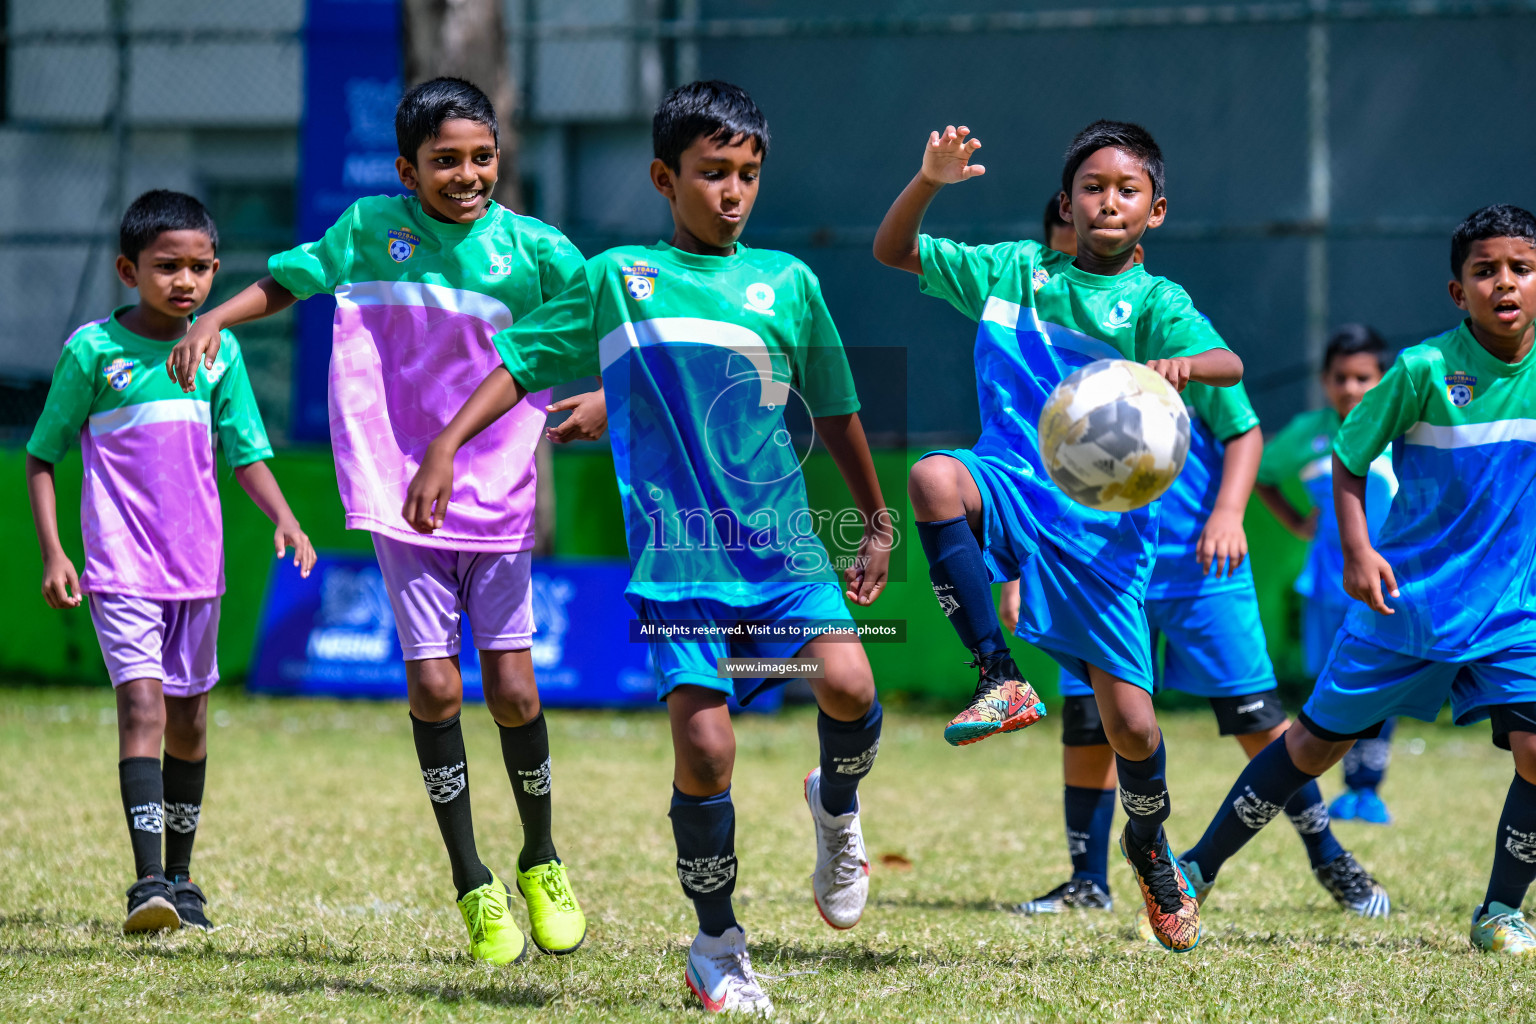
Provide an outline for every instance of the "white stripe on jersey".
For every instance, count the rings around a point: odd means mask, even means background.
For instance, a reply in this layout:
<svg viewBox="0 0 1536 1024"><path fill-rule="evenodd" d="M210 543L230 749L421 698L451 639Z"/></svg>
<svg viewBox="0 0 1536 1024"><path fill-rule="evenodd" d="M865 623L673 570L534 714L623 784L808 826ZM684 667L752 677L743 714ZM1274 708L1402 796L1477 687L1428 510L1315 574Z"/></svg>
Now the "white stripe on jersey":
<svg viewBox="0 0 1536 1024"><path fill-rule="evenodd" d="M1522 418L1449 426L1439 426L1420 421L1404 434L1405 443L1444 449L1457 449L1497 443L1517 441L1536 442L1536 419Z"/></svg>
<svg viewBox="0 0 1536 1024"><path fill-rule="evenodd" d="M207 399L186 397L133 404L90 415L88 419L89 431L95 436L127 428L170 422L195 422L211 429L211 406Z"/></svg>
<svg viewBox="0 0 1536 1024"><path fill-rule="evenodd" d="M371 305L428 307L474 317L490 325L497 332L512 326L514 318L510 309L496 298L477 292L428 283L400 281L365 281L343 284L334 292L338 304L357 306Z"/></svg>
<svg viewBox="0 0 1536 1024"><path fill-rule="evenodd" d="M782 357L770 353L766 344L757 333L742 325L702 318L684 317L662 317L621 324L599 341L600 366L605 371L628 351L643 346L667 344L692 344L722 347L741 355L749 365L740 373L728 371L728 376L757 376L762 383L759 407L781 406L785 404L789 388L788 368ZM782 372L775 379L774 360L781 362Z"/></svg>

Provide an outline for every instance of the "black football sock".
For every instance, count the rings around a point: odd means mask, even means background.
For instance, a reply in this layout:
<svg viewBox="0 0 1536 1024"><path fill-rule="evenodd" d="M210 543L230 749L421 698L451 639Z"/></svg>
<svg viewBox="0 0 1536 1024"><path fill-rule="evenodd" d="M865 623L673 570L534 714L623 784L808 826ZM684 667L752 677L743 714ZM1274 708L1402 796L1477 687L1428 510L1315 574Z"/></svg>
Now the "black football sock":
<svg viewBox="0 0 1536 1024"><path fill-rule="evenodd" d="M1283 734L1267 746L1248 762L1199 842L1179 859L1197 864L1206 882L1212 882L1223 865L1280 812L1295 794L1317 778L1298 768L1291 758Z"/></svg>
<svg viewBox="0 0 1536 1024"><path fill-rule="evenodd" d="M1071 786L1064 786L1064 803L1067 839L1074 877L1092 880L1108 893L1108 850L1111 837L1116 790Z"/></svg>
<svg viewBox="0 0 1536 1024"><path fill-rule="evenodd" d="M1517 774L1511 784L1498 826L1492 871L1483 906L1485 913L1491 903L1496 901L1518 911L1530 886L1536 878L1536 786Z"/></svg>
<svg viewBox="0 0 1536 1024"><path fill-rule="evenodd" d="M190 861L199 823L205 782L206 758L195 762L182 760L165 752L162 768L165 832L165 868L167 876L173 880L190 877Z"/></svg>
<svg viewBox="0 0 1536 1024"><path fill-rule="evenodd" d="M930 575L935 596L965 647L980 657L1007 651L1007 643L994 606L990 579L979 544L966 518L962 516L945 520L915 523L920 541L930 565Z"/></svg>
<svg viewBox="0 0 1536 1024"><path fill-rule="evenodd" d="M731 898L736 884L737 862L734 847L735 816L729 788L717 795L700 798L684 794L674 786L670 814L677 850L677 872L685 896L694 903L701 932L715 938L737 924Z"/></svg>
<svg viewBox="0 0 1536 1024"><path fill-rule="evenodd" d="M1306 847L1311 867L1318 868L1332 861L1344 853L1344 849L1332 832L1329 812L1318 785L1315 780L1302 787L1285 806L1285 811Z"/></svg>
<svg viewBox="0 0 1536 1024"><path fill-rule="evenodd" d="M456 714L445 721L433 723L424 722L411 715L414 739L422 775L450 861L454 883L459 897L491 881L491 874L478 857L474 838L466 759L460 715Z"/></svg>
<svg viewBox="0 0 1536 1024"><path fill-rule="evenodd" d="M130 757L119 761L120 790L134 856L136 877L143 878L152 875L164 876L161 852L163 825L163 786L160 765L155 757Z"/></svg>
<svg viewBox="0 0 1536 1024"><path fill-rule="evenodd" d="M882 708L877 698L862 718L846 722L834 719L823 711L818 711L818 731L820 742L820 799L826 813L835 817L852 812L857 805L857 790L860 782L869 772L879 748L883 716Z"/></svg>
<svg viewBox="0 0 1536 1024"><path fill-rule="evenodd" d="M1164 742L1160 736L1158 747L1150 757L1142 761L1131 761L1116 753L1116 761L1122 804L1129 818L1128 826L1133 836L1144 845L1157 840L1162 824L1171 812L1170 798L1166 784L1166 751Z"/></svg>
<svg viewBox="0 0 1536 1024"><path fill-rule="evenodd" d="M523 829L523 846L519 856L519 871L526 871L533 866L555 860L557 856L551 833L552 809L551 784L551 766L547 725L541 710L533 719L521 726L513 727L498 726L503 755Z"/></svg>

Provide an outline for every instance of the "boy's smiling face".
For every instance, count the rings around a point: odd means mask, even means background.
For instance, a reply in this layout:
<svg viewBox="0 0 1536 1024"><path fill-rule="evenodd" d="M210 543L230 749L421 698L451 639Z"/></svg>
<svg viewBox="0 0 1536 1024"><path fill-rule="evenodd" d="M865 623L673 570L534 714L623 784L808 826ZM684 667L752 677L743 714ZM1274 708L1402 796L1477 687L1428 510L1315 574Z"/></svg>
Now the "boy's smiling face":
<svg viewBox="0 0 1536 1024"><path fill-rule="evenodd" d="M1525 238L1501 236L1476 240L1471 245L1458 278L1449 283L1450 295L1457 306L1468 312L1476 338L1497 357L1510 361L1521 359L1531 346L1532 325L1536 320L1536 246Z"/></svg>
<svg viewBox="0 0 1536 1024"><path fill-rule="evenodd" d="M755 137L740 137L724 142L701 136L682 153L677 171L659 159L653 161L651 175L654 187L667 197L672 208L675 230L672 244L687 251L719 255L730 254L745 227L757 195L763 152Z"/></svg>
<svg viewBox="0 0 1536 1024"><path fill-rule="evenodd" d="M125 256L119 255L116 262L117 271L125 286L138 290L141 305L170 319L190 317L206 299L219 264L212 241L207 233L199 230L183 229L162 232L131 261Z"/></svg>
<svg viewBox="0 0 1536 1024"><path fill-rule="evenodd" d="M1089 255L1096 264L1123 260L1131 254L1147 229L1160 226L1166 213L1166 198L1153 198L1153 183L1141 160L1134 155L1115 147L1104 147L1090 154L1074 172L1071 193L1062 200L1062 218L1072 224L1077 238L1079 256Z"/></svg>
<svg viewBox="0 0 1536 1024"><path fill-rule="evenodd" d="M484 215L498 177L499 151L489 126L470 120L458 118L444 121L435 137L430 138L419 147L414 165L403 157L396 158L396 169L402 183L416 195L429 217L449 223L471 223Z"/></svg>

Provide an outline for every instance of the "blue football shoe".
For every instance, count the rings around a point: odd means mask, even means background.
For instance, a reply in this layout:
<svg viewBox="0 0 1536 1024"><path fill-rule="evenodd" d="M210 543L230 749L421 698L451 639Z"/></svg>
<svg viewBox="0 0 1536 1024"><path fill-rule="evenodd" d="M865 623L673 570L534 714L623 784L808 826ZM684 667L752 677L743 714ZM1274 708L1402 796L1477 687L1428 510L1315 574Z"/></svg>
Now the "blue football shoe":
<svg viewBox="0 0 1536 1024"><path fill-rule="evenodd" d="M1372 790L1360 790L1358 794L1356 809L1357 820L1378 825L1389 825L1392 821L1392 817L1386 806L1377 793Z"/></svg>

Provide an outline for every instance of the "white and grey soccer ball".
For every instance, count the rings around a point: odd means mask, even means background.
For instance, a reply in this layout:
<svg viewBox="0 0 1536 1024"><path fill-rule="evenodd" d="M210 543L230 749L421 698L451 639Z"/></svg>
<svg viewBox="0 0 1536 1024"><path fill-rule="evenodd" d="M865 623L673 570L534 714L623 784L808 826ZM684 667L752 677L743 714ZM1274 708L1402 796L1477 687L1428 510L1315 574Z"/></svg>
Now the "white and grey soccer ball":
<svg viewBox="0 0 1536 1024"><path fill-rule="evenodd" d="M1061 381L1050 396L1039 421L1040 452L1051 479L1072 499L1095 510L1124 512L1143 507L1163 494L1182 470L1190 445L1189 414L1177 391L1164 378L1143 364L1117 359L1102 359L1083 367Z"/></svg>

